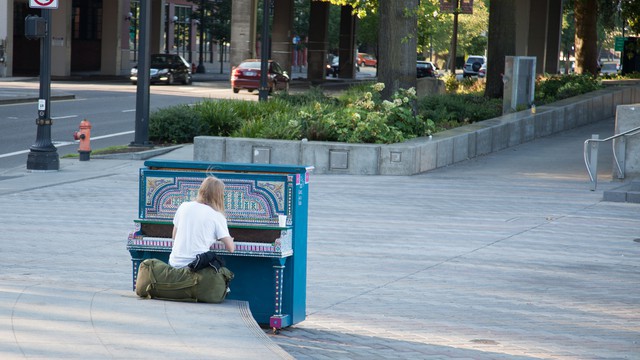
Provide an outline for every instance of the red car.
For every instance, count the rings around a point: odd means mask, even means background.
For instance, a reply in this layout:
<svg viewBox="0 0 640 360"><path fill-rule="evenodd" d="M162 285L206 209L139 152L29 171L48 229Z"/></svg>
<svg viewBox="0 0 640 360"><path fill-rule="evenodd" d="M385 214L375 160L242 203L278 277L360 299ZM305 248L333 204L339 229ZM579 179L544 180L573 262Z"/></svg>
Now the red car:
<svg viewBox="0 0 640 360"><path fill-rule="evenodd" d="M231 73L231 87L234 93L238 93L242 88L252 92L260 87L261 71L261 59L249 59L242 62L237 66L233 67ZM269 60L269 64L267 82L270 94L275 90L281 90L288 91L289 87L289 76L276 61Z"/></svg>
<svg viewBox="0 0 640 360"><path fill-rule="evenodd" d="M377 66L377 62L376 58L372 55L365 53L358 53L358 58L357 62L358 66L368 66L375 67Z"/></svg>

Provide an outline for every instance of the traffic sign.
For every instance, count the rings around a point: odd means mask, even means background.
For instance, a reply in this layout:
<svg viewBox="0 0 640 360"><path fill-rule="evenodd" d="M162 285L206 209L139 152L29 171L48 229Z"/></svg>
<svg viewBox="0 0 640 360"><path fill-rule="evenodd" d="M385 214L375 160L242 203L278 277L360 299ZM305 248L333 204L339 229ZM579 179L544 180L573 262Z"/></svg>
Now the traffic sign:
<svg viewBox="0 0 640 360"><path fill-rule="evenodd" d="M53 9L57 9L58 7L58 0L30 0L29 4L30 8L38 8Z"/></svg>
<svg viewBox="0 0 640 360"><path fill-rule="evenodd" d="M627 39L626 37L615 37L614 50L615 51L623 51L624 49L624 44Z"/></svg>

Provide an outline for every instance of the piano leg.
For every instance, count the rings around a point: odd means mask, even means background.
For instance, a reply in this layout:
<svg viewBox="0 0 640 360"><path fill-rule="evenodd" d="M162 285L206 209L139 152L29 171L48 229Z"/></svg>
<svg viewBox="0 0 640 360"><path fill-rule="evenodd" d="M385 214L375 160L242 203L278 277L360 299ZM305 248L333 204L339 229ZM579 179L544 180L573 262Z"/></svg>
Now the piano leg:
<svg viewBox="0 0 640 360"><path fill-rule="evenodd" d="M282 314L282 301L283 279L286 258L280 258L278 259L273 259L274 263L273 268L274 268L275 302L275 311L274 315L270 317L270 326L273 330L274 334L278 333L280 329L291 325L291 317L287 314Z"/></svg>

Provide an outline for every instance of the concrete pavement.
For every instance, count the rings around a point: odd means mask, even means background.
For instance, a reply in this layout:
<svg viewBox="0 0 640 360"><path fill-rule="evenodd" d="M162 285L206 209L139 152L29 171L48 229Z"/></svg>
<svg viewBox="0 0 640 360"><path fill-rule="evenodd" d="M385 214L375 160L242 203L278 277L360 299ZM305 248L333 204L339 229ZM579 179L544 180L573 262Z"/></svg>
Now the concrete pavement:
<svg viewBox="0 0 640 360"><path fill-rule="evenodd" d="M22 167L0 173L0 220L4 234L0 239L0 359L102 359L163 358L228 359L495 359L639 359L640 347L640 204L602 202L603 191L621 185L611 179L611 156L603 148L599 188L592 193L582 159L582 143L594 133L607 137L614 130L611 119L420 175L403 177L315 175L311 178L307 302L308 319L275 335L256 327L244 302L228 301L220 305L192 304L138 299L130 288L131 264L125 241L136 217L138 171L144 160L130 159L61 159L59 172L28 172ZM190 160L194 154L190 145L157 157Z"/></svg>

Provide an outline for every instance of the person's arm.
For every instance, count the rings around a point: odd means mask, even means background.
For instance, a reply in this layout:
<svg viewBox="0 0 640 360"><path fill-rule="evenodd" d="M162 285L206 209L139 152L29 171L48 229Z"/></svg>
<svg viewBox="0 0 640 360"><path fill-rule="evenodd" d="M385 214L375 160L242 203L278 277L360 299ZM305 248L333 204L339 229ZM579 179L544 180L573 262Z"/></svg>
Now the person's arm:
<svg viewBox="0 0 640 360"><path fill-rule="evenodd" d="M175 226L174 225L172 232L172 239L174 239L175 241L177 231L177 227Z"/></svg>
<svg viewBox="0 0 640 360"><path fill-rule="evenodd" d="M224 237L220 239L219 240L224 243L226 250L232 253L233 251L234 253L235 247L234 238L229 236L230 237Z"/></svg>

